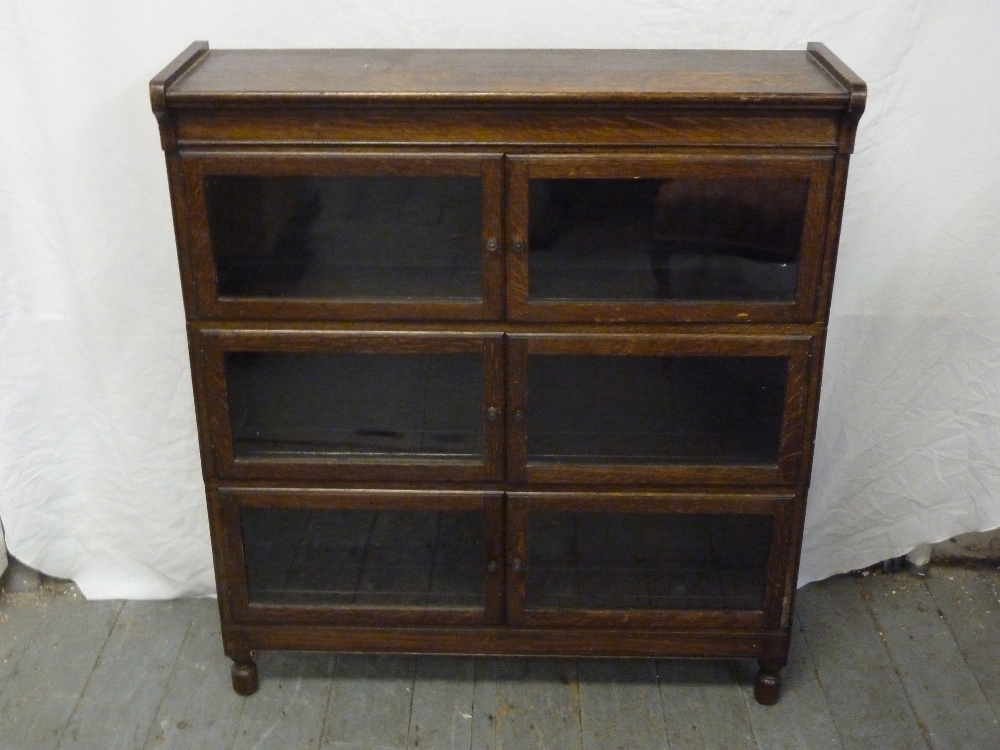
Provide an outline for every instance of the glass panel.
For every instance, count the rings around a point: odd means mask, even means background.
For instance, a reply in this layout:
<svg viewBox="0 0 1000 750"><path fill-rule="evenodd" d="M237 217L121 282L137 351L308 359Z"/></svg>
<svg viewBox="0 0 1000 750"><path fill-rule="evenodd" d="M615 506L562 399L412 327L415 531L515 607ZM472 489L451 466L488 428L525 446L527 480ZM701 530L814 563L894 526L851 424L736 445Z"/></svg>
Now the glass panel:
<svg viewBox="0 0 1000 750"><path fill-rule="evenodd" d="M763 178L685 179L536 179L529 182L529 299L629 300L640 301L687 300L785 301L794 299L808 187L806 179Z"/></svg>
<svg viewBox="0 0 1000 750"><path fill-rule="evenodd" d="M788 359L776 357L677 357L584 355L530 355L528 361L527 410L527 455L530 462L583 463L776 465L780 443Z"/></svg>
<svg viewBox="0 0 1000 750"><path fill-rule="evenodd" d="M482 190L479 178L453 177L402 177L394 176L309 178L299 177L216 176L205 179L206 202L220 296L255 297L412 299L443 298L482 298L481 236L482 216Z"/></svg>
<svg viewBox="0 0 1000 750"><path fill-rule="evenodd" d="M710 515L639 513L528 512L527 523L526 608L631 609L732 609L755 610L762 608L766 562L770 544L771 517L766 515Z"/></svg>
<svg viewBox="0 0 1000 750"><path fill-rule="evenodd" d="M240 352L226 354L226 371L234 454L238 458L285 457L414 457L422 459L483 459L483 380L481 355L470 353L392 354Z"/></svg>
<svg viewBox="0 0 1000 750"><path fill-rule="evenodd" d="M346 605L377 607L391 606L464 607L483 608L484 524L482 511L434 511L242 508L241 515L249 597L251 603Z"/></svg>

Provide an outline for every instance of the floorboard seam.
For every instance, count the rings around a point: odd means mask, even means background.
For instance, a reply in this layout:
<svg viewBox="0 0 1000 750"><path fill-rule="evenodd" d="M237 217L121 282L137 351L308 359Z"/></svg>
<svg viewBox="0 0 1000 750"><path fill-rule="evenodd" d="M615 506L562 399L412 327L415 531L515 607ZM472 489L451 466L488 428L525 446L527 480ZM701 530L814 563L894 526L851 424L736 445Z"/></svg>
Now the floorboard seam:
<svg viewBox="0 0 1000 750"><path fill-rule="evenodd" d="M325 731L327 720L334 691L334 681L340 668L340 656L335 654L333 664L332 664L327 678L329 682L329 688L320 725L317 747L321 749L324 745Z"/></svg>
<svg viewBox="0 0 1000 750"><path fill-rule="evenodd" d="M18 674L21 662L27 649L27 644L23 644L22 647L13 652L10 657L13 662L10 666L10 675L15 676ZM26 596L26 594L4 592L0 591L0 603L4 608L14 606L11 601L11 596ZM1 706L7 689L14 685L15 679L10 679L5 683L0 683L0 704ZM0 626L4 623L0 618ZM0 616L4 612L0 610Z"/></svg>
<svg viewBox="0 0 1000 750"><path fill-rule="evenodd" d="M751 710L752 708L750 703L752 690L748 691L744 685L740 683L740 693L743 700L744 710L747 717L747 723L753 738L754 744L757 750L761 750L762 746L757 730L755 722L751 720Z"/></svg>
<svg viewBox="0 0 1000 750"><path fill-rule="evenodd" d="M410 742L413 717L413 707L417 675L418 671L415 657L409 657L409 662L411 674L410 683L410 694L408 712L406 735L403 747L410 748Z"/></svg>
<svg viewBox="0 0 1000 750"><path fill-rule="evenodd" d="M813 648L809 641L807 630L799 617L798 613L794 613L794 623L802 636L802 642L806 645L808 654L809 662L824 699L829 714L838 738L839 744L846 749L845 736L841 729L835 713L833 710L828 692L824 684L815 660L813 657ZM870 611L868 616L871 618ZM871 624L875 625L874 620Z"/></svg>
<svg viewBox="0 0 1000 750"><path fill-rule="evenodd" d="M470 705L470 715L473 717L470 735L470 743L469 750L473 750L476 738L475 726L476 708L476 691L479 675L479 669L481 657L475 656L473 663L473 676L472 695ZM495 746L495 740L493 744Z"/></svg>
<svg viewBox="0 0 1000 750"><path fill-rule="evenodd" d="M116 613L112 624L91 667L86 679L77 697L76 702L67 720L58 732L58 739L55 747L57 748L63 744L66 729L71 725L73 720L80 708L81 702L89 686L95 670L100 662L106 648L117 625L125 606L125 601L119 601Z"/></svg>
<svg viewBox="0 0 1000 750"><path fill-rule="evenodd" d="M582 694L580 683L580 659L574 659L573 662L575 675L574 678L578 719L579 735L580 749L584 750L585 746L583 727Z"/></svg>
<svg viewBox="0 0 1000 750"><path fill-rule="evenodd" d="M958 633L956 633L948 619L944 614L940 604L934 597L933 591L922 580L921 583L927 591L936 609L938 616L943 620L944 624L956 645L956 647L963 661L967 665L972 676L984 697L988 695L987 691L984 687L974 666L968 662L966 655L961 646ZM994 720L1000 723L1000 716L998 716L991 701L987 698L985 701L993 714Z"/></svg>
<svg viewBox="0 0 1000 750"><path fill-rule="evenodd" d="M155 710L152 714L152 719L148 730L141 747L147 749L156 727L156 721L162 708L163 702L168 694L176 673L177 665L186 643L190 635L195 619L193 611L192 614L170 669L170 674L165 682Z"/></svg>
<svg viewBox="0 0 1000 750"><path fill-rule="evenodd" d="M917 722L918 728L927 746L933 750L937 748L936 744L931 740L930 733L914 703L909 689L884 633L885 628L877 616L872 605L870 593L856 580L863 603L876 628L876 632L898 679L911 711Z"/></svg>
<svg viewBox="0 0 1000 750"><path fill-rule="evenodd" d="M228 750L233 750L235 747L239 739L239 727L240 729L243 714L249 698L245 696L241 698L240 707L235 719L235 724L232 739L228 747Z"/></svg>
<svg viewBox="0 0 1000 750"><path fill-rule="evenodd" d="M665 749L669 750L671 744L669 734L669 729L666 712L664 706L664 698L662 694L662 684L660 672L662 665L662 660L654 660L654 672L656 676L658 701L660 709L660 715L664 730L664 734L667 744Z"/></svg>

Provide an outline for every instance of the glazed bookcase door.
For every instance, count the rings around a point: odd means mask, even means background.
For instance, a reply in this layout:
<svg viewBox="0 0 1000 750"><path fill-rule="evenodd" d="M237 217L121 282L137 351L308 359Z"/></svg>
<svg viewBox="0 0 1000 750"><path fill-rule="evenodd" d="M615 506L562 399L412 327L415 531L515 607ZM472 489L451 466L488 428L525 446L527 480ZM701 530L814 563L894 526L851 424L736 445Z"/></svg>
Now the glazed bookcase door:
<svg viewBox="0 0 1000 750"><path fill-rule="evenodd" d="M564 320L637 321L647 320L759 322L812 320L826 244L826 221L832 163L829 158L806 157L688 156L515 156L507 160L507 306L512 319L548 321Z"/></svg>
<svg viewBox="0 0 1000 750"><path fill-rule="evenodd" d="M423 480L492 480L502 476L503 434L502 335L467 333L252 330L217 329L194 334L202 359L202 381L218 477L237 479L299 478L374 481Z"/></svg>
<svg viewBox="0 0 1000 750"><path fill-rule="evenodd" d="M508 340L508 478L521 482L643 483L647 482L789 484L798 481L802 454L803 409L807 393L809 352L814 341L807 336L658 334L516 334Z"/></svg>
<svg viewBox="0 0 1000 750"><path fill-rule="evenodd" d="M502 166L500 155L440 155L292 153L278 154L185 154L182 160L188 209L193 281L201 314L209 318L360 319L428 318L479 319L499 317L501 308L502 242L500 217Z"/></svg>
<svg viewBox="0 0 1000 750"><path fill-rule="evenodd" d="M502 500L499 493L468 491L430 491L387 489L309 490L225 488L211 494L212 508L219 522L222 552L228 575L220 585L228 586L228 602L236 622L332 622L366 624L481 624L498 622L502 618L503 546Z"/></svg>
<svg viewBox="0 0 1000 750"><path fill-rule="evenodd" d="M668 626L735 627L776 626L782 618L783 594L791 579L784 562L789 548L793 495L661 495L650 493L516 492L508 494L507 607L509 623L530 626L664 627Z"/></svg>

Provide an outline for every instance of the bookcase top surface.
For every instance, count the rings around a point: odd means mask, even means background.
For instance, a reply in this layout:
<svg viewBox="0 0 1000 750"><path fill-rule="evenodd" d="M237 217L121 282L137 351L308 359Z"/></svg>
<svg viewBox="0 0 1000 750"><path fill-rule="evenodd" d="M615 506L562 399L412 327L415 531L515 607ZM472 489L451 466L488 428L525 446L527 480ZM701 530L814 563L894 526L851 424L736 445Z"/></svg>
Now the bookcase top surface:
<svg viewBox="0 0 1000 750"><path fill-rule="evenodd" d="M173 76L162 75L167 105L224 103L238 101L313 101L410 99L469 101L492 99L517 101L617 99L625 101L807 104L843 106L863 89L863 82L820 44L803 51L701 50L372 50L350 49L250 50L209 50L206 43L189 48L187 60L178 59Z"/></svg>

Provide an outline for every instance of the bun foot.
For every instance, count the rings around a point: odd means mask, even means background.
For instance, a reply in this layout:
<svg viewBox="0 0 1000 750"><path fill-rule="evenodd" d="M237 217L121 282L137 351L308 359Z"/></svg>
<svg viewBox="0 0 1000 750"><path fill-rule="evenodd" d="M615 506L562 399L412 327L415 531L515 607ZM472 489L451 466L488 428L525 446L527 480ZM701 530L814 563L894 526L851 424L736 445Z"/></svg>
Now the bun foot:
<svg viewBox="0 0 1000 750"><path fill-rule="evenodd" d="M232 669L232 685L235 692L243 696L250 696L258 690L259 685L257 665L251 658L245 661L234 662Z"/></svg>
<svg viewBox="0 0 1000 750"><path fill-rule="evenodd" d="M776 669L771 669L761 664L756 677L754 687L754 696L757 702L762 705L768 706L776 704L779 700L781 685L780 671Z"/></svg>

